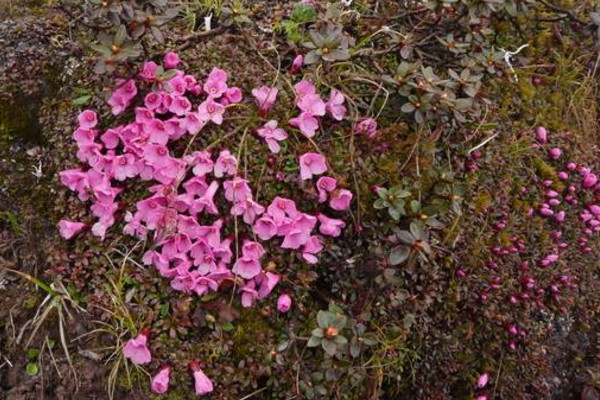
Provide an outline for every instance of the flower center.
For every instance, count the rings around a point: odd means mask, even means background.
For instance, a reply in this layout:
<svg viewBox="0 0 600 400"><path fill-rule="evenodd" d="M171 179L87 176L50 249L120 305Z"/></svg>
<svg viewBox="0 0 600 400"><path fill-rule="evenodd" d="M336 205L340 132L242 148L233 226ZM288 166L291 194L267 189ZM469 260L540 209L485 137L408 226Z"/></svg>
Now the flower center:
<svg viewBox="0 0 600 400"><path fill-rule="evenodd" d="M119 164L122 165L122 166L127 164L127 162L126 158L122 157L124 158L122 158L119 160Z"/></svg>
<svg viewBox="0 0 600 400"><path fill-rule="evenodd" d="M213 113L215 110L214 106L210 105L207 108L207 109L209 113Z"/></svg>
<svg viewBox="0 0 600 400"><path fill-rule="evenodd" d="M337 327L333 326L329 326L326 330L325 335L327 339L331 339L336 337L339 333L339 331Z"/></svg>
<svg viewBox="0 0 600 400"><path fill-rule="evenodd" d="M164 148L159 148L158 150L158 154L161 156L165 156L167 154L167 150Z"/></svg>

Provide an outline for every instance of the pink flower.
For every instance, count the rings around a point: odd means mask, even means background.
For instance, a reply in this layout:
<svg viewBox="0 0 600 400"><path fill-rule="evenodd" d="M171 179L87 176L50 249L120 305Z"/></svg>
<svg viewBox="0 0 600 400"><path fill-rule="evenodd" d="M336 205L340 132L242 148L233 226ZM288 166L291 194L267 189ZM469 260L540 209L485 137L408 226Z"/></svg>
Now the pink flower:
<svg viewBox="0 0 600 400"><path fill-rule="evenodd" d="M125 358L130 359L133 363L137 365L149 363L151 360L151 355L150 351L147 346L147 334L142 330L138 336L134 339L130 339L125 345L123 349L123 354Z"/></svg>
<svg viewBox="0 0 600 400"><path fill-rule="evenodd" d="M242 247L242 253L243 257L248 257L252 258L259 259L266 254L266 252L261 244L257 242L253 241L246 240Z"/></svg>
<svg viewBox="0 0 600 400"><path fill-rule="evenodd" d="M139 172L139 168L134 156L131 154L125 154L118 156L114 157L112 165L113 167L113 175L116 180L122 181L128 178L135 177Z"/></svg>
<svg viewBox="0 0 600 400"><path fill-rule="evenodd" d="M301 180L311 179L314 175L318 175L322 174L327 171L327 167L325 158L321 155L317 153L309 153L311 152L303 154L299 159Z"/></svg>
<svg viewBox="0 0 600 400"><path fill-rule="evenodd" d="M87 224L79 222L72 221L66 220L62 220L58 223L60 230L60 235L67 240L70 239L77 234L87 227Z"/></svg>
<svg viewBox="0 0 600 400"><path fill-rule="evenodd" d="M329 99L326 105L326 110L335 120L340 121L345 117L347 111L345 106L343 106L345 99L344 95L335 89L332 89L330 93Z"/></svg>
<svg viewBox="0 0 600 400"><path fill-rule="evenodd" d="M144 62L144 63L142 67L142 72L140 73L140 77L145 80L150 81L154 80L156 78L156 74L157 70L158 67L156 63L152 61L148 62Z"/></svg>
<svg viewBox="0 0 600 400"><path fill-rule="evenodd" d="M260 297L256 289L256 285L255 281L248 281L244 286L240 288L241 293L242 291L241 300L242 305L245 309L251 307L254 301Z"/></svg>
<svg viewBox="0 0 600 400"><path fill-rule="evenodd" d="M213 391L213 384L211 380L207 377L196 362L190 362L190 368L192 369L195 382L195 393L199 395L203 395L209 393Z"/></svg>
<svg viewBox="0 0 600 400"><path fill-rule="evenodd" d="M546 144L548 140L547 139L547 132L545 128L541 126L536 129L536 137L538 141L542 144Z"/></svg>
<svg viewBox="0 0 600 400"><path fill-rule="evenodd" d="M217 103L210 97L202 103L201 103L198 109L200 119L208 121L209 120L218 125L222 124L223 120L223 115L225 111L225 107L221 104Z"/></svg>
<svg viewBox="0 0 600 400"><path fill-rule="evenodd" d="M234 177L233 180L225 181L223 185L225 192L225 197L228 201L233 202L243 201L247 199L252 197L252 193L247 180L238 177Z"/></svg>
<svg viewBox="0 0 600 400"><path fill-rule="evenodd" d="M269 148L272 153L279 153L280 147L278 141L282 141L288 138L287 134L282 128L277 128L278 124L277 120L271 120L265 124L263 128L257 129L257 134L261 137L265 139Z"/></svg>
<svg viewBox="0 0 600 400"><path fill-rule="evenodd" d="M489 375L488 373L484 373L478 378L478 382L477 384L478 388L482 389L483 388L486 386L489 380Z"/></svg>
<svg viewBox="0 0 600 400"><path fill-rule="evenodd" d="M253 228L253 232L262 240L268 240L277 234L278 229L276 224L270 216L265 215L260 218L254 223Z"/></svg>
<svg viewBox="0 0 600 400"><path fill-rule="evenodd" d="M261 267L260 263L258 259L251 257L243 256L238 258L234 264L232 270L232 272L240 276L245 279L251 279L258 275L261 271Z"/></svg>
<svg viewBox="0 0 600 400"><path fill-rule="evenodd" d="M239 103L242 99L242 92L240 88L236 87L231 87L233 88L229 88L225 93L225 96L227 100L231 103Z"/></svg>
<svg viewBox="0 0 600 400"><path fill-rule="evenodd" d="M281 294L277 300L277 310L283 313L286 313L291 309L292 301L291 297L287 294Z"/></svg>
<svg viewBox="0 0 600 400"><path fill-rule="evenodd" d="M169 52L165 54L164 59L164 65L165 69L171 69L176 68L180 61L180 59L177 53L173 52Z"/></svg>
<svg viewBox="0 0 600 400"><path fill-rule="evenodd" d="M264 211L264 207L254 201L250 197L245 200L239 201L234 204L231 210L231 214L235 216L243 215L244 222L250 225L253 224L257 216L262 214Z"/></svg>
<svg viewBox="0 0 600 400"><path fill-rule="evenodd" d="M171 78L167 83L172 92L171 94L173 94L184 95L187 89L187 83L185 79L181 76L174 76L176 77Z"/></svg>
<svg viewBox="0 0 600 400"><path fill-rule="evenodd" d="M237 170L237 160L228 150L224 150L220 152L219 156L214 165L214 177L220 178L226 175L234 176Z"/></svg>
<svg viewBox="0 0 600 400"><path fill-rule="evenodd" d="M261 299L266 298L272 291L281 279L279 275L269 272L265 272L267 273L262 273L255 277L255 281L260 285L258 291L258 298Z"/></svg>
<svg viewBox="0 0 600 400"><path fill-rule="evenodd" d="M377 123L374 119L370 118L368 118L359 122L354 128L354 132L358 134L366 134L368 138L372 138L376 135L377 131Z"/></svg>
<svg viewBox="0 0 600 400"><path fill-rule="evenodd" d="M315 264L319 261L316 255L322 251L323 247L318 237L316 236L311 236L307 242L302 249L302 256L305 261L310 264Z"/></svg>
<svg viewBox="0 0 600 400"><path fill-rule="evenodd" d="M201 177L205 176L213 171L214 163L211 158L210 152L206 151L196 152L192 153L193 159L190 165L193 165L193 172L195 176Z"/></svg>
<svg viewBox="0 0 600 400"><path fill-rule="evenodd" d="M90 130L94 128L97 124L98 122L97 115L94 111L90 110L86 110L79 114L78 118L79 124L82 129Z"/></svg>
<svg viewBox="0 0 600 400"><path fill-rule="evenodd" d="M326 201L329 193L335 190L337 186L337 180L331 177L326 177L319 178L316 185L319 195L318 201L322 203Z"/></svg>
<svg viewBox="0 0 600 400"><path fill-rule="evenodd" d="M582 186L585 188L590 188L594 186L598 181L598 177L595 174L591 173L587 173L583 178L582 182Z"/></svg>
<svg viewBox="0 0 600 400"><path fill-rule="evenodd" d="M253 89L251 93L255 98L260 110L263 112L263 115L266 115L266 113L273 105L275 103L278 92L277 88L273 87L261 86L263 87Z"/></svg>
<svg viewBox="0 0 600 400"><path fill-rule="evenodd" d="M348 209L353 196L352 192L346 189L340 189L342 190L337 190L333 192L330 198L329 204L331 208L335 210L342 211Z"/></svg>
<svg viewBox="0 0 600 400"><path fill-rule="evenodd" d="M214 99L218 99L220 97L225 94L228 88L226 82L228 77L226 72L214 66L206 81L203 87L204 92Z"/></svg>
<svg viewBox="0 0 600 400"><path fill-rule="evenodd" d="M548 155L551 158L555 160L559 159L562 154L562 152L560 148L553 148L549 150Z"/></svg>
<svg viewBox="0 0 600 400"><path fill-rule="evenodd" d="M316 87L310 82L306 80L301 80L303 81L298 82L294 87L296 94L299 99L310 95L316 95Z"/></svg>
<svg viewBox="0 0 600 400"><path fill-rule="evenodd" d="M319 231L324 235L333 237L337 237L341 234L341 230L347 225L341 220L330 218L322 214L318 214L318 219L320 223Z"/></svg>
<svg viewBox="0 0 600 400"><path fill-rule="evenodd" d="M314 116L324 116L326 111L326 105L320 98L319 94L315 93L313 94L307 94L303 96L298 98L296 104L301 111L308 113Z"/></svg>
<svg viewBox="0 0 600 400"><path fill-rule="evenodd" d="M152 379L151 385L151 389L156 393L163 394L167 392L169 386L170 376L170 367L167 366L161 369L157 375Z"/></svg>
<svg viewBox="0 0 600 400"><path fill-rule="evenodd" d="M319 123L317 119L311 113L307 112L303 112L298 116L289 120L289 124L294 127L298 128L302 134L311 139L315 134L319 127Z"/></svg>
<svg viewBox="0 0 600 400"><path fill-rule="evenodd" d="M182 121L182 125L190 134L194 135L201 131L202 128L206 125L207 121L201 118L199 112L188 112L185 117Z"/></svg>
<svg viewBox="0 0 600 400"><path fill-rule="evenodd" d="M298 73L303 65L303 56L301 55L297 55L294 59L291 66L290 70L290 74L292 74L293 75Z"/></svg>
<svg viewBox="0 0 600 400"><path fill-rule="evenodd" d="M182 96L174 96L171 104L169 108L169 111L179 116L185 115L191 111L192 105L190 101L186 97Z"/></svg>
<svg viewBox="0 0 600 400"><path fill-rule="evenodd" d="M294 200L287 199L277 196L273 200L267 209L268 215L272 217L274 221L278 224L284 221L288 217L294 219L298 218L299 216Z"/></svg>
<svg viewBox="0 0 600 400"><path fill-rule="evenodd" d="M153 111L158 109L161 106L162 102L162 96L154 92L151 92L146 95L144 99L144 104L146 108Z"/></svg>

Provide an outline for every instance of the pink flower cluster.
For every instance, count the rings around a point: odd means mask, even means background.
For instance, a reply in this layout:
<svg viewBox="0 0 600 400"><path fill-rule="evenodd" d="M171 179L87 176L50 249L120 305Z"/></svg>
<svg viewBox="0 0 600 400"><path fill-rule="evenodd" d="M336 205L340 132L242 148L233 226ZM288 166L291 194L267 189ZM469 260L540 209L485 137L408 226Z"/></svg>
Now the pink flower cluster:
<svg viewBox="0 0 600 400"><path fill-rule="evenodd" d="M209 127L222 124L227 106L242 101L242 90L227 85L228 74L224 71L214 67L203 83L175 68L180 61L176 54L170 52L165 58L164 69L171 69L168 80L154 61L145 63L139 76L141 89L151 88L142 98L138 98L138 89L133 79L119 85L109 101L114 115L122 113L136 101L132 122L100 131L98 117L94 111L86 110L79 115L79 126L73 135L78 147L77 158L84 166L60 172L61 182L77 194L82 201L91 201L91 212L97 220L91 227L92 234L103 240L108 229L119 220L124 219L124 233L141 238L151 237L153 246L143 257L144 264L154 266L162 276L170 279L173 290L201 295L216 291L226 281L235 282L243 307L250 307L254 301L266 298L281 279L276 273L263 270L261 262L267 252L260 242L280 237L280 248L298 252L307 263L316 264L323 247L321 235L335 237L340 235L345 223L322 213L311 215L298 210L295 201L279 196L266 205L256 202L249 182L238 175L238 160L225 148L216 155L207 150L195 151L177 158L167 146L183 137L196 135ZM328 113L338 121L346 114L343 95L332 88L329 102L323 102L310 82L303 80L295 86L298 97L296 103L305 119L315 119ZM348 210L352 198L351 191L339 187L336 179L322 176L317 183L320 203L329 200L330 208L337 211ZM126 188L118 183L133 178L155 183L149 187L150 195L137 203L133 212L126 210L117 198ZM235 257L231 249L234 237L226 237L222 230L229 223L218 207L227 204L230 215L243 221L254 240L244 239L239 256ZM307 153L300 156L300 174L302 179L309 179L327 172L327 162L320 153ZM272 152L281 151L278 142L287 138L287 133L273 119L257 130ZM267 112L276 100L277 88L262 87L251 91L261 112ZM63 220L59 224L62 236L69 240L89 225L79 222ZM292 302L284 297L279 308L287 311ZM192 106L193 99L200 96L199 106Z"/></svg>

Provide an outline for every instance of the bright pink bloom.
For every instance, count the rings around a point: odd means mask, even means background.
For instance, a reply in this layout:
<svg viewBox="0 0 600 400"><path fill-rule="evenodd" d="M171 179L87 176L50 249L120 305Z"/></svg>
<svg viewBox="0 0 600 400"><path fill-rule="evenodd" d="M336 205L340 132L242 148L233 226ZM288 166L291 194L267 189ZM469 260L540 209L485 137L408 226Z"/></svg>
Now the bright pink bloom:
<svg viewBox="0 0 600 400"><path fill-rule="evenodd" d="M87 224L79 222L72 221L66 220L62 220L59 222L60 234L64 239L70 239L85 228L87 227Z"/></svg>
<svg viewBox="0 0 600 400"><path fill-rule="evenodd" d="M263 247L260 243L253 241L246 240L242 247L242 253L243 257L248 257L258 259L262 258L266 253Z"/></svg>
<svg viewBox="0 0 600 400"><path fill-rule="evenodd" d="M242 92L240 88L238 87L232 87L227 90L225 94L226 99L231 103L239 103L242 99Z"/></svg>
<svg viewBox="0 0 600 400"><path fill-rule="evenodd" d="M277 300L277 310L283 313L287 313L291 308L292 304L292 298L287 294L281 294Z"/></svg>
<svg viewBox="0 0 600 400"><path fill-rule="evenodd" d="M214 197L218 189L219 185L218 181L212 181L207 190L205 194L198 199L194 201L190 210L190 214L195 214L205 212L209 214L215 215L219 214L218 210L214 202Z"/></svg>
<svg viewBox="0 0 600 400"><path fill-rule="evenodd" d="M208 99L201 103L198 109L200 120L210 121L209 120L218 125L222 124L223 120L223 115L225 111L225 107L222 105L216 102L210 97Z"/></svg>
<svg viewBox="0 0 600 400"><path fill-rule="evenodd" d="M234 264L232 270L232 272L240 276L245 279L251 279L258 275L261 271L261 267L260 263L258 259L251 257L243 256L238 258Z"/></svg>
<svg viewBox="0 0 600 400"><path fill-rule="evenodd" d="M318 179L316 186L318 191L319 197L318 201L322 203L326 201L329 193L335 190L337 186L337 180L334 178L325 176Z"/></svg>
<svg viewBox="0 0 600 400"><path fill-rule="evenodd" d="M267 273L262 273L255 277L255 281L260 285L258 291L258 299L264 299L269 295L280 280L280 276L276 274L269 272L265 272Z"/></svg>
<svg viewBox="0 0 600 400"><path fill-rule="evenodd" d="M89 130L81 128L79 128L73 133L73 137L77 143L78 146L89 144L93 143L95 139L96 135L96 130L93 129Z"/></svg>
<svg viewBox="0 0 600 400"><path fill-rule="evenodd" d="M143 66L142 67L142 72L140 73L140 77L145 80L150 81L156 79L156 75L158 66L155 62L151 61L147 62L144 62Z"/></svg>
<svg viewBox="0 0 600 400"><path fill-rule="evenodd" d="M334 210L343 211L348 209L353 196L352 192L346 189L342 189L340 190L335 190L332 194L330 198L329 204Z"/></svg>
<svg viewBox="0 0 600 400"><path fill-rule="evenodd" d="M187 89L187 83L185 79L181 76L176 76L167 81L168 87L171 89L172 93L170 94L184 95Z"/></svg>
<svg viewBox="0 0 600 400"><path fill-rule="evenodd" d="M251 307L254 301L259 298L258 290L257 292L256 287L256 281L248 281L244 286L240 288L241 293L242 291L241 300L242 305L245 309Z"/></svg>
<svg viewBox="0 0 600 400"><path fill-rule="evenodd" d="M203 86L204 92L208 94L211 98L217 99L227 92L228 87L226 82L228 77L226 72L214 66L206 81Z"/></svg>
<svg viewBox="0 0 600 400"><path fill-rule="evenodd" d="M263 87L252 89L252 95L255 99L261 111L265 112L269 110L273 105L275 103L278 92L277 88L273 87L261 86Z"/></svg>
<svg viewBox="0 0 600 400"><path fill-rule="evenodd" d="M326 112L326 105L317 93L312 94L307 94L303 96L298 98L296 104L301 111L310 114L314 116L324 116Z"/></svg>
<svg viewBox="0 0 600 400"><path fill-rule="evenodd" d="M98 122L97 115L94 111L90 110L86 110L79 114L78 118L79 124L82 129L90 130L94 128L97 124Z"/></svg>
<svg viewBox="0 0 600 400"><path fill-rule="evenodd" d="M231 214L237 216L243 215L244 222L250 225L253 224L257 216L261 215L264 211L264 207L254 201L250 197L245 200L239 201L234 204L231 210Z"/></svg>
<svg viewBox="0 0 600 400"><path fill-rule="evenodd" d="M192 153L193 158L190 164L194 166L193 171L194 175L201 177L205 176L213 171L214 163L211 158L211 154L207 151L202 151L200 152L196 152Z"/></svg>
<svg viewBox="0 0 600 400"><path fill-rule="evenodd" d="M176 68L180 61L180 59L177 53L173 52L169 52L165 54L164 59L164 65L165 69L171 69Z"/></svg>
<svg viewBox="0 0 600 400"><path fill-rule="evenodd" d="M151 360L151 355L150 351L147 346L147 335L143 331L134 339L130 339L125 345L123 349L123 353L124 357L131 360L134 364L139 365L149 363Z"/></svg>
<svg viewBox="0 0 600 400"><path fill-rule="evenodd" d="M113 175L116 180L122 181L128 178L135 177L139 172L139 168L135 158L132 154L125 154L118 156L114 157L112 165L113 169Z"/></svg>
<svg viewBox="0 0 600 400"><path fill-rule="evenodd" d="M562 154L562 152L560 148L553 148L549 150L548 155L551 158L555 160L559 159Z"/></svg>
<svg viewBox="0 0 600 400"><path fill-rule="evenodd" d="M186 114L191 111L192 105L190 101L186 97L182 96L174 96L171 104L168 110L178 116L182 116Z"/></svg>
<svg viewBox="0 0 600 400"><path fill-rule="evenodd" d="M207 121L201 118L199 112L188 112L185 117L182 121L182 125L189 133L193 135L198 133L206 125Z"/></svg>
<svg viewBox="0 0 600 400"><path fill-rule="evenodd" d="M154 92L151 92L146 95L144 99L144 104L146 108L153 111L158 109L161 106L162 102L162 96Z"/></svg>
<svg viewBox="0 0 600 400"><path fill-rule="evenodd" d="M318 262L318 258L315 256L323 250L323 247L318 237L316 236L311 236L307 242L302 249L302 256L305 261L310 264L315 264Z"/></svg>
<svg viewBox="0 0 600 400"><path fill-rule="evenodd" d="M253 228L253 232L262 240L268 240L277 234L278 229L276 224L270 216L265 215L260 218L254 223Z"/></svg>
<svg viewBox="0 0 600 400"><path fill-rule="evenodd" d="M478 382L477 384L478 388L482 389L483 388L486 386L489 380L489 375L488 373L484 373L478 378Z"/></svg>
<svg viewBox="0 0 600 400"><path fill-rule="evenodd" d="M151 384L151 388L155 393L162 394L166 393L169 387L170 375L170 367L167 366L161 369L157 375L153 378Z"/></svg>
<svg viewBox="0 0 600 400"><path fill-rule="evenodd" d="M316 95L316 87L310 82L306 80L303 80L294 85L294 87L296 94L299 99L310 95Z"/></svg>
<svg viewBox="0 0 600 400"><path fill-rule="evenodd" d="M294 127L298 128L302 134L309 138L313 137L319 128L319 124L318 119L314 117L311 113L307 112L303 112L298 116L289 120L289 124Z"/></svg>
<svg viewBox="0 0 600 400"><path fill-rule="evenodd" d="M194 362L189 364L192 370L195 382L195 393L199 395L203 395L209 393L213 391L213 385L212 381L208 378L200 368L198 364Z"/></svg>
<svg viewBox="0 0 600 400"><path fill-rule="evenodd" d="M214 165L214 176L218 178L228 175L232 176L236 174L237 168L237 161L235 157L227 150L222 150L219 155L219 156Z"/></svg>
<svg viewBox="0 0 600 400"><path fill-rule="evenodd" d="M347 111L344 105L345 99L344 95L335 89L331 89L331 90L328 102L326 104L326 110L335 120L340 121L345 117Z"/></svg>
<svg viewBox="0 0 600 400"><path fill-rule="evenodd" d="M536 137L538 141L542 144L546 144L548 140L547 139L547 130L543 127L541 126L536 129Z"/></svg>
<svg viewBox="0 0 600 400"><path fill-rule="evenodd" d="M598 181L598 177L595 174L591 173L587 173L583 178L582 182L582 186L585 188L590 188L594 186Z"/></svg>
<svg viewBox="0 0 600 400"><path fill-rule="evenodd" d="M346 225L344 221L327 217L323 214L319 214L318 219L320 223L319 232L325 235L333 237L338 237L341 233L341 231Z"/></svg>
<svg viewBox="0 0 600 400"><path fill-rule="evenodd" d="M225 192L225 197L228 201L232 202L236 202L243 201L247 199L252 197L252 193L247 180L238 177L234 177L233 180L224 181L223 185Z"/></svg>
<svg viewBox="0 0 600 400"><path fill-rule="evenodd" d="M269 148L272 153L279 153L280 147L278 141L282 141L288 138L287 133L282 129L277 127L279 123L275 120L271 120L265 124L263 128L257 129L257 134L261 137L265 139Z"/></svg>
<svg viewBox="0 0 600 400"><path fill-rule="evenodd" d="M295 219L299 216L294 200L287 199L277 196L273 200L267 209L268 215L272 217L274 221L278 224L284 221L287 217Z"/></svg>
<svg viewBox="0 0 600 400"><path fill-rule="evenodd" d="M370 118L368 118L359 122L354 128L354 132L358 134L366 134L368 138L372 138L376 135L377 131L377 123L374 119Z"/></svg>
<svg viewBox="0 0 600 400"><path fill-rule="evenodd" d="M303 56L301 55L297 55L294 59L291 66L290 70L290 74L297 74L300 70L303 65Z"/></svg>
<svg viewBox="0 0 600 400"><path fill-rule="evenodd" d="M299 159L301 180L311 179L314 175L318 175L322 174L327 171L327 167L325 158L321 155L317 153L309 153L311 152L303 154Z"/></svg>

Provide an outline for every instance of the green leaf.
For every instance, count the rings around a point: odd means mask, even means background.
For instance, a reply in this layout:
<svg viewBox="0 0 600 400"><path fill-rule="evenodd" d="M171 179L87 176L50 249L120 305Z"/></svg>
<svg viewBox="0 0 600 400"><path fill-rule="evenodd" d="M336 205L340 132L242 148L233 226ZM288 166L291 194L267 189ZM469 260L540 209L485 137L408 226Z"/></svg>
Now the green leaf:
<svg viewBox="0 0 600 400"><path fill-rule="evenodd" d="M423 240L427 240L428 236L422 224L418 221L412 221L410 225L410 231L415 238Z"/></svg>
<svg viewBox="0 0 600 400"><path fill-rule="evenodd" d="M389 261L391 265L397 265L405 261L410 255L410 249L408 246L402 245L394 248L391 252L389 257Z"/></svg>
<svg viewBox="0 0 600 400"><path fill-rule="evenodd" d="M317 317L318 326L321 328L325 329L330 325L333 315L330 313L322 310L318 312Z"/></svg>
<svg viewBox="0 0 600 400"><path fill-rule="evenodd" d="M221 329L226 332L230 332L234 329L234 325L230 322L226 322L226 323L221 324Z"/></svg>
<svg viewBox="0 0 600 400"><path fill-rule="evenodd" d="M325 352L331 356L335 355L337 351L337 345L334 341L326 339L323 339L321 343L322 347L325 351Z"/></svg>
<svg viewBox="0 0 600 400"><path fill-rule="evenodd" d="M384 199L379 198L381 199L377 199L374 203L374 208L377 209L383 209L388 207L389 205L388 201Z"/></svg>
<svg viewBox="0 0 600 400"><path fill-rule="evenodd" d="M312 336L320 337L320 338L324 337L324 333L323 329L319 328L315 328L311 333Z"/></svg>
<svg viewBox="0 0 600 400"><path fill-rule="evenodd" d="M36 348L31 348L27 351L27 355L28 359L33 360L37 359L40 353L40 350Z"/></svg>
<svg viewBox="0 0 600 400"><path fill-rule="evenodd" d="M401 216L399 211L395 208L389 208L388 211L390 217L396 221L399 221Z"/></svg>
<svg viewBox="0 0 600 400"><path fill-rule="evenodd" d="M314 336L311 336L307 344L308 347L316 347L320 345L322 340L322 338Z"/></svg>
<svg viewBox="0 0 600 400"><path fill-rule="evenodd" d="M330 302L328 306L328 311L335 314L344 314L344 310L339 306L333 302Z"/></svg>
<svg viewBox="0 0 600 400"><path fill-rule="evenodd" d="M29 376L33 376L37 375L39 371L38 366L36 363L28 363L26 366L26 371Z"/></svg>
<svg viewBox="0 0 600 400"><path fill-rule="evenodd" d="M341 335L339 335L334 338L335 343L339 345L344 345L348 343L348 342L347 338Z"/></svg>
<svg viewBox="0 0 600 400"><path fill-rule="evenodd" d="M417 200L412 200L410 203L411 211L415 214L419 213L419 212L421 208L421 203Z"/></svg>
<svg viewBox="0 0 600 400"><path fill-rule="evenodd" d="M294 9L290 16L292 20L298 23L304 23L311 22L315 20L317 16L315 9L311 6L307 4L297 4Z"/></svg>

